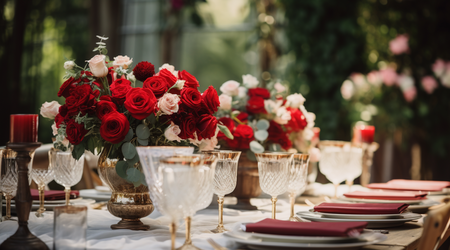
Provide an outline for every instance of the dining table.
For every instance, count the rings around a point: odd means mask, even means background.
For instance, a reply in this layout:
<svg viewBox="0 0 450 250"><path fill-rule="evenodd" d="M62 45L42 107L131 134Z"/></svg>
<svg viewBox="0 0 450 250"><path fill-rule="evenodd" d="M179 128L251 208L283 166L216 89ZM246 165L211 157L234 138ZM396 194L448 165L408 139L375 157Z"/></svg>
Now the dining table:
<svg viewBox="0 0 450 250"><path fill-rule="evenodd" d="M88 205L87 220L87 233L86 237L87 249L111 249L156 249L166 250L170 249L170 234L169 230L170 218L162 215L156 210L151 214L140 221L151 226L149 231L113 230L109 227L118 222L119 218L113 216L104 207L94 210L92 205ZM218 214L217 209L207 208L196 213L192 220L192 225L191 229L193 244L201 249L210 250L215 250L206 240L210 238L220 245L231 250L250 249L245 246L235 243L232 239L221 234L215 234L210 231L217 226ZM423 218L416 221L406 222L403 226L388 228L387 240L376 244L362 247L365 250L379 250L383 249L396 250L412 250L417 248L423 229ZM256 222L271 217L271 201L267 198L257 198L250 201L259 209L252 211L246 211L224 208L224 224L227 229L233 229L240 222ZM53 212L48 210L43 218L36 217L34 212L30 212L29 229L52 249L53 243ZM301 196L296 199L295 212L307 211L314 207L305 204L306 198L311 203L318 203L324 201L324 197L316 196ZM17 221L2 221L0 225L0 242L2 242L15 232L18 226ZM277 204L277 219L285 220L289 219L289 203L287 199L282 197ZM184 223L180 220L176 235L176 247L180 246L184 243L185 237ZM445 246L449 244L448 239L450 235L448 232L442 240Z"/></svg>

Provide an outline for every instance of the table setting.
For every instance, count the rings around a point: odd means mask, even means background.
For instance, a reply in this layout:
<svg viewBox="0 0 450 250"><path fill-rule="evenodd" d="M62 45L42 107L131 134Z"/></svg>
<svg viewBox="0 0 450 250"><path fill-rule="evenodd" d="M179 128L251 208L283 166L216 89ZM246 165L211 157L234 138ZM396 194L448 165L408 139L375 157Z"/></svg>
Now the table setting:
<svg viewBox="0 0 450 250"><path fill-rule="evenodd" d="M389 232L398 235L403 231L418 235L425 212L442 203L428 197L448 194L450 182L407 180L392 180L386 183L369 183L373 154L379 146L373 140L374 126L355 127L355 141L319 140L319 130L314 127L315 114L307 111L304 105L305 99L300 93L291 94L279 83L272 91L259 85L259 81L251 75L243 75L243 84L232 80L224 82L221 96L211 85L201 94L198 80L186 70L177 71L172 65L163 64L157 73L153 64L143 60L131 69L132 59L126 56L106 57L106 37L98 36L97 54L88 62L88 68L83 68L70 61L65 63L66 76L57 96L65 98L65 103L44 103L41 109L42 116L53 121L54 142L48 153L48 165L33 169L33 152L42 145L37 138L38 114L12 114L10 118L10 141L2 151L0 189L5 197L6 216L0 222L0 249L116 249L169 249L173 250L210 249L364 249L372 245L389 247L394 244ZM317 203L298 204L298 196L316 184L308 183L311 163L318 163L319 169L332 184L333 198L326 196ZM83 177L86 150L99 156L97 171L102 184L93 189L71 190ZM228 203L232 197L247 199L249 203L238 208ZM52 179L64 190L44 190ZM247 195L235 196L237 187L250 190ZM210 208L214 193L217 197L217 208ZM361 176L361 185L353 185L355 179ZM341 196L341 182L346 182L345 191ZM33 180L38 189L29 188Z"/></svg>

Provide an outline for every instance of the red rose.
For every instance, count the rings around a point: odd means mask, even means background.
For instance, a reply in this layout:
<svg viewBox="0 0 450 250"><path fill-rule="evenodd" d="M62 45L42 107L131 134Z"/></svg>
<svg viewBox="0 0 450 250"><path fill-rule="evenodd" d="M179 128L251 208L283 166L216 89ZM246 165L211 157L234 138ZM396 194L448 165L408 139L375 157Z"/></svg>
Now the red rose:
<svg viewBox="0 0 450 250"><path fill-rule="evenodd" d="M117 111L117 107L113 102L109 101L105 101L101 100L103 101L98 102L96 111L97 117L101 120L102 120L104 116L112 112Z"/></svg>
<svg viewBox="0 0 450 250"><path fill-rule="evenodd" d="M131 86L127 84L122 84L125 82L117 82L121 80L115 80L112 85L111 83L110 89L112 94L112 98L116 104L121 105L123 105L124 102L128 92L131 91L132 87Z"/></svg>
<svg viewBox="0 0 450 250"><path fill-rule="evenodd" d="M56 127L59 128L60 126L64 121L64 117L59 113L58 113L55 118Z"/></svg>
<svg viewBox="0 0 450 250"><path fill-rule="evenodd" d="M157 98L159 98L163 96L167 91L170 87L169 84L165 78L161 76L154 76L149 78L148 78L144 81L143 86L143 88L147 88L151 90Z"/></svg>
<svg viewBox="0 0 450 250"><path fill-rule="evenodd" d="M248 90L248 94L250 97L250 98L258 96L259 97L261 97L265 99L269 99L270 98L270 94L269 90L268 90L264 88L253 88Z"/></svg>
<svg viewBox="0 0 450 250"><path fill-rule="evenodd" d="M264 100L263 98L258 96L254 96L249 99L247 103L246 108L249 113L255 114L262 113L266 114L267 112L265 109Z"/></svg>
<svg viewBox="0 0 450 250"><path fill-rule="evenodd" d="M220 123L227 127L232 134L234 132L235 126L234 122L231 118L227 117L223 117L218 120L219 124ZM227 138L224 133L223 134L220 130L217 136L218 139L225 139Z"/></svg>
<svg viewBox="0 0 450 250"><path fill-rule="evenodd" d="M184 86L186 87L197 88L200 86L198 81L195 77L185 70L178 72L178 78L186 81Z"/></svg>
<svg viewBox="0 0 450 250"><path fill-rule="evenodd" d="M211 86L209 86L207 90L206 89L202 95L202 108L206 110L209 114L213 114L213 113L217 112L218 108L219 105L220 107L220 103L218 95L216 90Z"/></svg>
<svg viewBox="0 0 450 250"><path fill-rule="evenodd" d="M279 124L273 121L270 121L270 125L268 131L269 135L268 136L268 140L278 144L284 149L287 150L291 148L292 147L292 143L289 138L287 134L282 128Z"/></svg>
<svg viewBox="0 0 450 250"><path fill-rule="evenodd" d="M208 138L206 139L212 138L215 134L217 126L217 121L216 117L213 116L208 114L202 114L198 119L196 123L197 125L196 130L199 141L200 140L204 138Z"/></svg>
<svg viewBox="0 0 450 250"><path fill-rule="evenodd" d="M71 77L68 79L62 84L58 93L57 96L60 97L62 96L66 98L70 96L71 91L75 86L76 84L80 82L80 80L79 79L75 79L72 77Z"/></svg>
<svg viewBox="0 0 450 250"><path fill-rule="evenodd" d="M248 117L249 115L248 114L244 112L240 112L236 117L238 120L244 123L245 123L248 121Z"/></svg>
<svg viewBox="0 0 450 250"><path fill-rule="evenodd" d="M157 101L156 97L150 89L144 88L132 88L126 96L126 100L124 104L126 108L135 119L141 120L147 118L150 114L154 112Z"/></svg>
<svg viewBox="0 0 450 250"><path fill-rule="evenodd" d="M111 97L107 95L104 95L99 98L102 102L103 99L103 101L107 101L112 102L112 98Z"/></svg>
<svg viewBox="0 0 450 250"><path fill-rule="evenodd" d="M202 98L201 94L200 93L197 89L191 88L183 88L181 91L181 101L180 108L186 112L190 112L190 108L191 109L195 111L199 110L201 108Z"/></svg>
<svg viewBox="0 0 450 250"><path fill-rule="evenodd" d="M306 118L300 110L296 108L287 107L286 110L291 112L291 120L289 120L287 124L284 125L288 132L293 132L291 131L297 132L304 129L307 125L307 121Z"/></svg>
<svg viewBox="0 0 450 250"><path fill-rule="evenodd" d="M131 86L131 81L127 80L128 79L118 78L120 79L116 79L111 85L111 88L114 84L114 86L124 84L130 86Z"/></svg>
<svg viewBox="0 0 450 250"><path fill-rule="evenodd" d="M229 146L234 149L249 149L249 143L254 140L254 134L253 130L250 126L241 124L239 125L238 125L233 133L234 138L233 140L227 139L226 140Z"/></svg>
<svg viewBox="0 0 450 250"><path fill-rule="evenodd" d="M189 113L190 114L181 115L177 116L174 122L176 124L180 127L181 133L180 131L179 137L183 139L194 138L194 133L196 130L196 120L193 114Z"/></svg>
<svg viewBox="0 0 450 250"><path fill-rule="evenodd" d="M123 141L128 132L130 127L129 122L127 118L124 114L114 111L104 116L100 128L100 134L105 140L114 144L119 143Z"/></svg>
<svg viewBox="0 0 450 250"><path fill-rule="evenodd" d="M166 69L161 69L158 74L160 77L164 77L167 82L169 85L169 87L171 87L176 83L177 79L170 71Z"/></svg>
<svg viewBox="0 0 450 250"><path fill-rule="evenodd" d="M77 145L83 141L84 137L88 131L84 128L84 124L79 124L72 119L69 119L66 124L66 132L67 138L71 144L76 145Z"/></svg>
<svg viewBox="0 0 450 250"><path fill-rule="evenodd" d="M110 85L114 82L115 78L114 74L115 75L114 67L109 67L108 69L108 73L106 77L108 82L108 85ZM101 82L100 83L99 81L100 85L102 85Z"/></svg>
<svg viewBox="0 0 450 250"><path fill-rule="evenodd" d="M92 113L95 109L96 102L95 98L99 95L99 90L93 92L89 84L83 84L73 88L70 96L66 98L67 115L72 116L77 115L80 110L84 113Z"/></svg>
<svg viewBox="0 0 450 250"><path fill-rule="evenodd" d="M147 78L151 77L155 74L154 65L146 61L141 61L143 62L139 62L135 67L134 66L133 73L137 80L144 82Z"/></svg>

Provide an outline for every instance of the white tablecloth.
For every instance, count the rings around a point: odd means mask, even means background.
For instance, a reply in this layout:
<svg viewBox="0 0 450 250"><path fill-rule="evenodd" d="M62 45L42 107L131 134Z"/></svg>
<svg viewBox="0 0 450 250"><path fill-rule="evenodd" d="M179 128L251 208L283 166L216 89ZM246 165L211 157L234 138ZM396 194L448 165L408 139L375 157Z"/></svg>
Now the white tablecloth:
<svg viewBox="0 0 450 250"><path fill-rule="evenodd" d="M168 227L170 221L168 217L162 216L156 211L149 216L142 219L142 222L151 226L150 231L111 230L109 225L117 223L119 219L113 216L107 211L88 209L88 216L87 243L87 249L106 249L110 250L115 249L150 249L154 250L159 249L170 249L170 235ZM207 243L206 239L211 238L221 245L233 249L237 247L233 242L221 234L214 234L209 231L213 229L217 226L218 216L218 210L206 209L198 212L193 218L192 223L192 237L194 245L202 249L214 249ZM256 199L254 205L259 205L260 211L241 211L230 209L224 209L224 221L226 228L231 229L237 222L255 222L265 218L270 218L271 214L270 209L271 209L270 200L266 199ZM53 212L46 212L45 218L37 218L32 211L29 221L29 227L32 233L39 237L42 240L52 249L53 241ZM15 232L18 226L16 221L6 221L0 223L0 242L2 242ZM278 200L277 207L278 208L277 219L289 219L289 206L286 200ZM179 247L184 243L184 224L178 226L177 233L176 246ZM296 206L296 211L304 211L310 209L308 206Z"/></svg>

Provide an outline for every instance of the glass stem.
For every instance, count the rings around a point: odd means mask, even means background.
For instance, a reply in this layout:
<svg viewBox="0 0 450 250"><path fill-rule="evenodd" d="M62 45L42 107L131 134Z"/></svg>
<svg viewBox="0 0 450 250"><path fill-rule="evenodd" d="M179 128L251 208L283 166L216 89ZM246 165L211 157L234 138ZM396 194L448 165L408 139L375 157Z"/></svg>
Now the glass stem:
<svg viewBox="0 0 450 250"><path fill-rule="evenodd" d="M192 244L190 229L191 229L191 217L189 216L185 218L186 230L186 236L185 245L189 245Z"/></svg>
<svg viewBox="0 0 450 250"><path fill-rule="evenodd" d="M272 204L272 219L276 219L276 207L277 197L273 197L271 198Z"/></svg>
<svg viewBox="0 0 450 250"><path fill-rule="evenodd" d="M66 206L70 205L69 204L70 196L71 189L70 187L66 187L65 190L65 194Z"/></svg>
<svg viewBox="0 0 450 250"><path fill-rule="evenodd" d="M351 188L353 184L353 180L347 180L346 183L347 184L349 188L349 193L351 190Z"/></svg>
<svg viewBox="0 0 450 250"><path fill-rule="evenodd" d="M338 192L339 182L338 184L334 184L335 188L334 198L337 199L338 197L337 198Z"/></svg>
<svg viewBox="0 0 450 250"><path fill-rule="evenodd" d="M290 219L294 218L295 214L294 216L294 210L295 198L295 194L296 193L292 192L289 194L290 198Z"/></svg>
<svg viewBox="0 0 450 250"><path fill-rule="evenodd" d="M175 250L175 246L176 232L176 225L173 221L170 225L171 241L171 250Z"/></svg>
<svg viewBox="0 0 450 250"><path fill-rule="evenodd" d="M11 219L11 198L13 198L9 195L5 195L6 203L6 220L7 220Z"/></svg>
<svg viewBox="0 0 450 250"><path fill-rule="evenodd" d="M41 185L38 187L39 193L40 207L38 211L39 213L43 213L45 211L44 204L45 195L44 192L44 187L46 186L42 185Z"/></svg>
<svg viewBox="0 0 450 250"><path fill-rule="evenodd" d="M218 203L219 213L219 221L218 228L219 230L224 228L223 221L223 211L224 197L222 196L218 196L218 201L217 199Z"/></svg>

